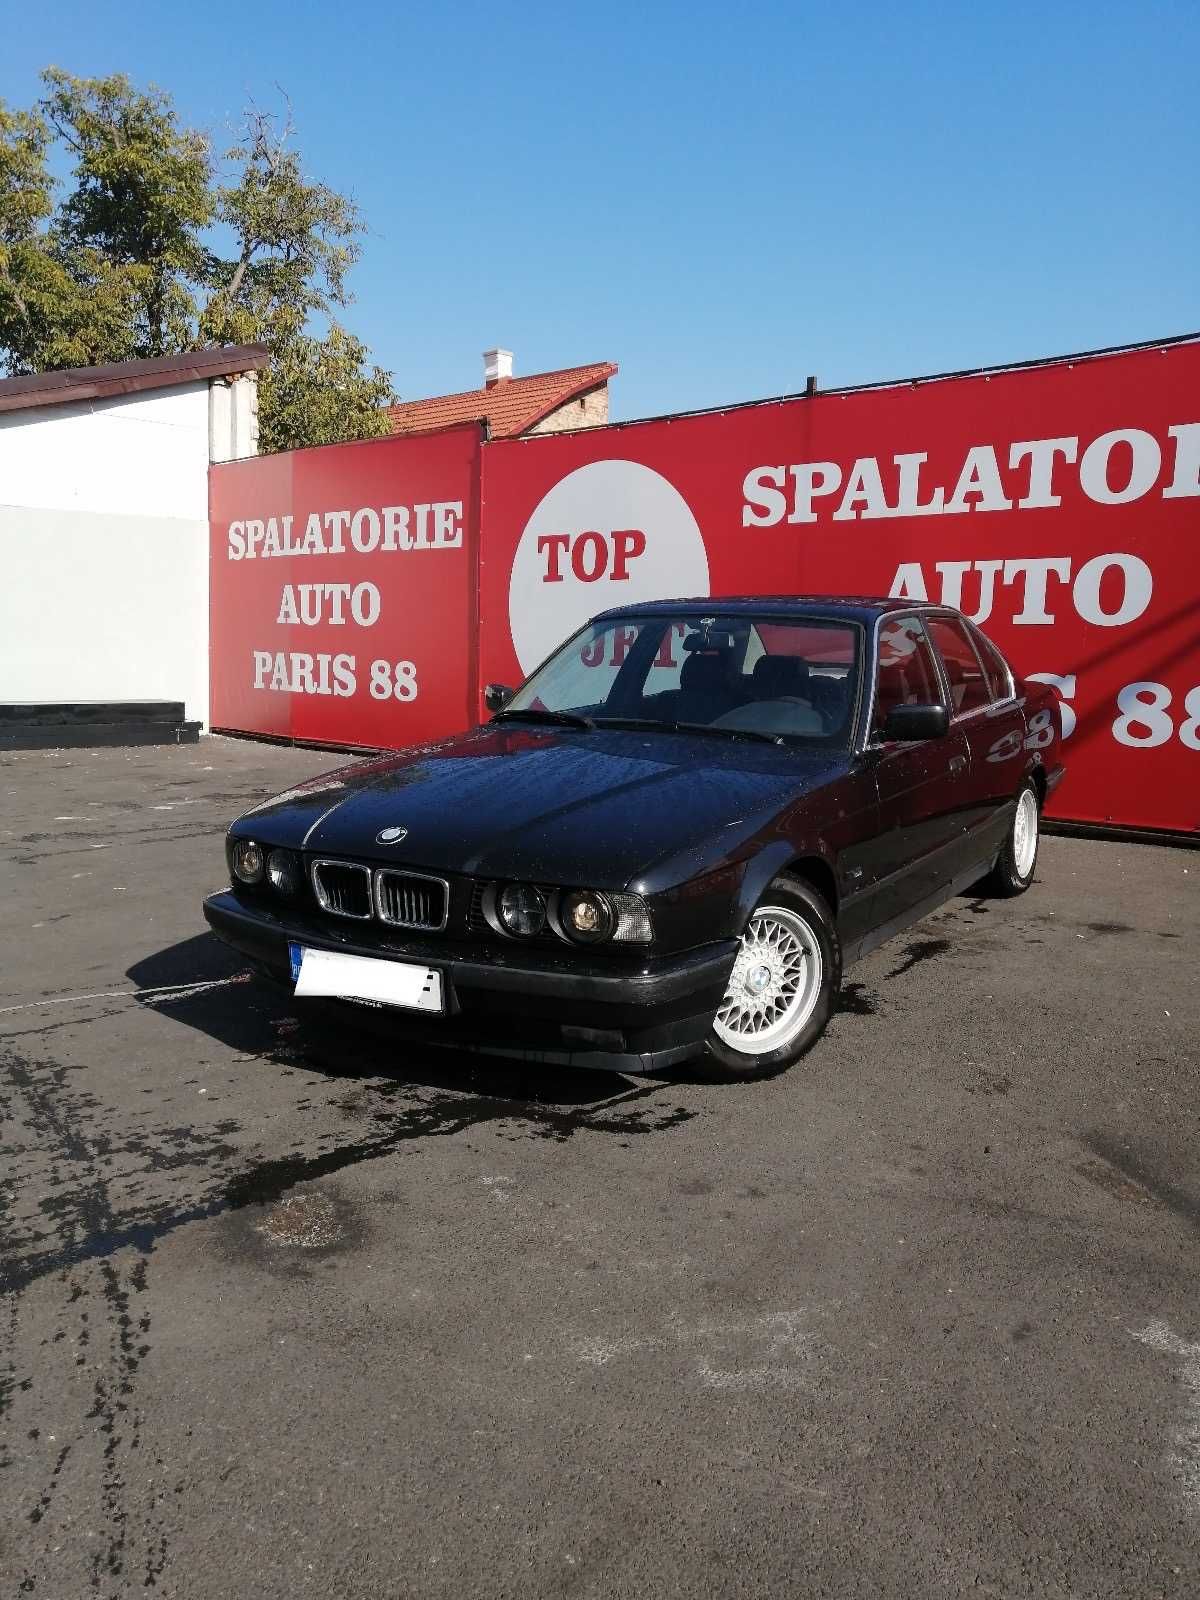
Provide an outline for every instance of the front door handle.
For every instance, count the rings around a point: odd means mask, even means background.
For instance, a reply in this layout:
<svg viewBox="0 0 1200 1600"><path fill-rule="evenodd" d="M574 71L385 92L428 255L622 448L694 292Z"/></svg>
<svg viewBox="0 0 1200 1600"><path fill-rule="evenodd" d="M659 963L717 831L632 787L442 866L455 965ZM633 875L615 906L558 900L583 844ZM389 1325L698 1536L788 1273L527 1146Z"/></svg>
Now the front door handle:
<svg viewBox="0 0 1200 1600"><path fill-rule="evenodd" d="M956 775L966 770L968 763L966 756L962 755L954 755L949 762L949 771L952 775Z"/></svg>

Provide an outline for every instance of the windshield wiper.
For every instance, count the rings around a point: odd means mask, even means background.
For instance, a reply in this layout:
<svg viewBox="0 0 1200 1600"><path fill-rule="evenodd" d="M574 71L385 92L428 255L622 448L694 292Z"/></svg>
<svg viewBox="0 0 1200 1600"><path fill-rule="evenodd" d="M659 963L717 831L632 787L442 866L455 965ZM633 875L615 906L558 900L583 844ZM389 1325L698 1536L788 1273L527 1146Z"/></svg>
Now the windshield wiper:
<svg viewBox="0 0 1200 1600"><path fill-rule="evenodd" d="M596 718L596 726L613 726L629 729L647 729L672 732L691 732L737 739L749 739L777 746L786 745L783 737L758 730L724 727L701 723L619 717Z"/></svg>
<svg viewBox="0 0 1200 1600"><path fill-rule="evenodd" d="M590 730L596 725L591 719L580 713L534 708L515 709L505 708L492 717L493 722L508 720L525 720L548 724L575 727Z"/></svg>
<svg viewBox="0 0 1200 1600"><path fill-rule="evenodd" d="M770 744L776 746L782 746L786 743L783 737L758 730L717 726L710 724L687 722L679 722L672 725L682 731L701 733L736 739L747 739Z"/></svg>

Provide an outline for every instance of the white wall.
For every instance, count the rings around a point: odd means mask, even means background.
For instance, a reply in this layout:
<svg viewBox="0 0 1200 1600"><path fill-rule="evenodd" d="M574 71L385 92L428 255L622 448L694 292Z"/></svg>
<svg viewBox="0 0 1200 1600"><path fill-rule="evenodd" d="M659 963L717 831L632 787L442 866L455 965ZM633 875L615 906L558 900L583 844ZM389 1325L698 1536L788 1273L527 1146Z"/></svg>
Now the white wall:
<svg viewBox="0 0 1200 1600"><path fill-rule="evenodd" d="M0 702L136 699L182 699L188 719L208 721L208 572L207 481L209 438L208 384L203 382L98 401L0 414Z"/></svg>

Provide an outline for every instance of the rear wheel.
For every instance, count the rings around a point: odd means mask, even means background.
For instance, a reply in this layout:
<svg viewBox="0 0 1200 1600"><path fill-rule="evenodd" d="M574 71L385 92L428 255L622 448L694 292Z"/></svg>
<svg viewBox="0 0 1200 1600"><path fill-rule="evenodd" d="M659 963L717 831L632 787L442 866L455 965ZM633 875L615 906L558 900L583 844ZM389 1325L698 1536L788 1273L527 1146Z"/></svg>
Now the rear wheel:
<svg viewBox="0 0 1200 1600"><path fill-rule="evenodd" d="M752 914L742 937L734 966L699 1064L704 1075L716 1081L736 1081L766 1077L786 1069L810 1048L826 1027L840 979L841 953L833 916L821 896L801 880L779 879L773 882Z"/></svg>
<svg viewBox="0 0 1200 1600"><path fill-rule="evenodd" d="M1003 897L1013 897L1026 891L1033 881L1040 840L1040 804L1035 784L1029 779L1018 794L1014 816L996 865L985 881L985 888Z"/></svg>

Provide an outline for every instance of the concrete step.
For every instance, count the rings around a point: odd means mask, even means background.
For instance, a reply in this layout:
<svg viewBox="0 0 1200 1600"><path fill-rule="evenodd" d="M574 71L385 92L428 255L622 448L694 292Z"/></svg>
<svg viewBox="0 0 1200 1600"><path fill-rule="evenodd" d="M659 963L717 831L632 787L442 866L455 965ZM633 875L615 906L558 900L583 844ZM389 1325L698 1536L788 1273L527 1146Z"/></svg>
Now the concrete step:
<svg viewBox="0 0 1200 1600"><path fill-rule="evenodd" d="M186 719L184 702L157 700L123 700L118 701L36 702L0 702L0 729L27 723L42 725L59 725L134 723L181 723Z"/></svg>
<svg viewBox="0 0 1200 1600"><path fill-rule="evenodd" d="M34 703L0 703L0 751L63 748L160 745L196 743L202 723L185 720L183 702L124 701L116 702Z"/></svg>

